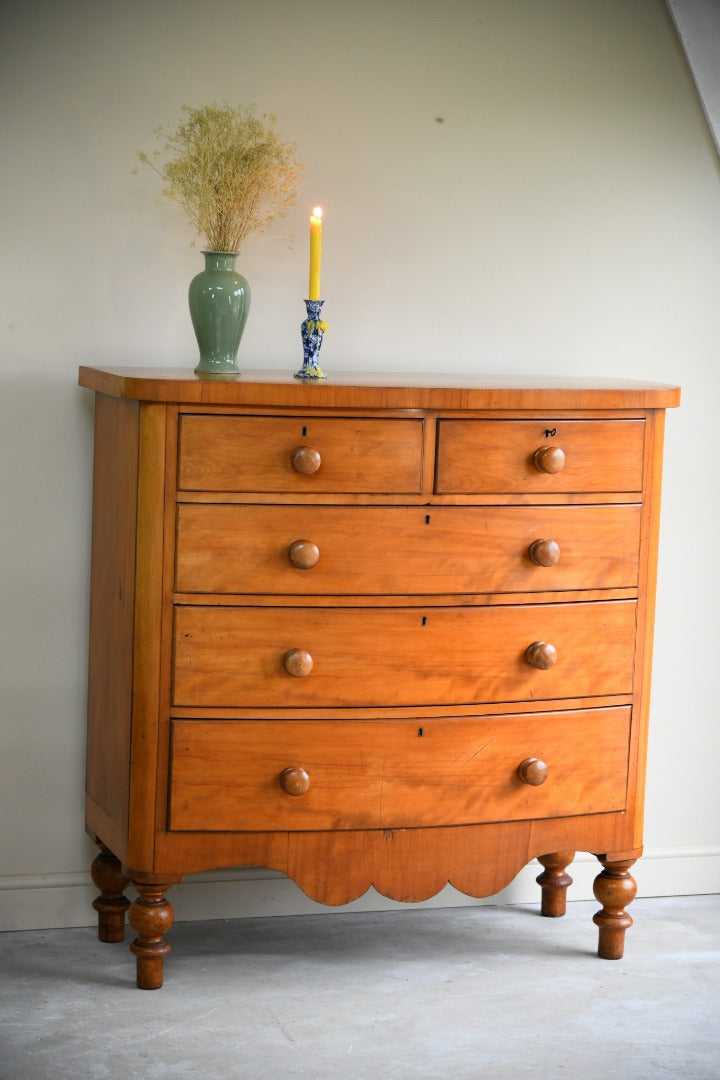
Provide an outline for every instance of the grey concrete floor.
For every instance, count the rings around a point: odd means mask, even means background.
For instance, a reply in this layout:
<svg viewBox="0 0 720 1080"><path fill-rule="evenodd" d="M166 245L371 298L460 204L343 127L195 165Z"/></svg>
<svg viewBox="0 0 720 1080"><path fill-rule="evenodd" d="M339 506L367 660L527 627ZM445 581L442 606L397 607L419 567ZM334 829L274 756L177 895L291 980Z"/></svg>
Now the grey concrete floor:
<svg viewBox="0 0 720 1080"><path fill-rule="evenodd" d="M561 1077L570 1080L685 1078L689 1080L717 1080L720 1076L720 896L636 900L624 960L600 961L596 957L595 903L570 902L565 919L551 920L524 906L394 911L175 924L170 934L173 950L166 960L165 987L147 993L134 988L134 962L125 945L102 945L91 928L0 934L0 1076L5 1080L156 1078L335 1080L494 1080Z"/></svg>

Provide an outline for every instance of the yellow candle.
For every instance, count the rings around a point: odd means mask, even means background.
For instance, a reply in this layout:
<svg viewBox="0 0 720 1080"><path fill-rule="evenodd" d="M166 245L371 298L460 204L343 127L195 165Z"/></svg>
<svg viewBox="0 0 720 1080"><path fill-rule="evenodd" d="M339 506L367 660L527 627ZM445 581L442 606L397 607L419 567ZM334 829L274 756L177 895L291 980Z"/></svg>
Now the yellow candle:
<svg viewBox="0 0 720 1080"><path fill-rule="evenodd" d="M315 207L310 220L310 260L308 300L320 300L320 272L322 245L322 207Z"/></svg>

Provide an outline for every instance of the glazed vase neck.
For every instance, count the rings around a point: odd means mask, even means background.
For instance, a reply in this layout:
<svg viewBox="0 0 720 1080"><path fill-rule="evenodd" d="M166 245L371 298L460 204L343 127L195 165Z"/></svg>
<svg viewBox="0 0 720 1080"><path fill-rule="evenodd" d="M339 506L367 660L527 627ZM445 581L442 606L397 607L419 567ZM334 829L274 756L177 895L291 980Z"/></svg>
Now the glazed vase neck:
<svg viewBox="0 0 720 1080"><path fill-rule="evenodd" d="M205 259L205 270L234 270L238 252L225 252L203 251Z"/></svg>

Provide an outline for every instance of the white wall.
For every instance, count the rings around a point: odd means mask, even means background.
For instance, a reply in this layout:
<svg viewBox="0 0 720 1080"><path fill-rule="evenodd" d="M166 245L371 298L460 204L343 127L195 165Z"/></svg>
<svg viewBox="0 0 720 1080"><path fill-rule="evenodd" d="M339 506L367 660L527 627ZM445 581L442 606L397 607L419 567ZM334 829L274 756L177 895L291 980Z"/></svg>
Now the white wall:
<svg viewBox="0 0 720 1080"><path fill-rule="evenodd" d="M195 348L186 308L186 287L201 262L179 210L157 204L153 174L130 175L137 148L151 149L154 126L175 121L181 104L230 99L275 112L307 168L297 211L274 235L250 239L240 262L255 295L240 358L246 366L297 368L307 262L306 219L315 202L326 206L323 288L330 331L323 348L326 368L591 373L682 382L683 408L669 415L645 856L637 871L641 894L720 890L720 803L716 773L720 742L716 692L719 529L716 433L720 324L720 164L669 16L661 0L304 0L219 0L203 5L187 0L40 0L31 5L5 2L0 17L0 212L2 515L0 562L2 568L0 802L0 925L26 927L90 922L87 869L93 850L83 831L83 749L92 418L92 395L75 387L78 363L193 365ZM309 910L312 905L278 874L226 872L173 890L180 917ZM525 872L504 898L533 898L535 870ZM590 862L579 864L577 896L589 896ZM438 902L462 902L448 892Z"/></svg>

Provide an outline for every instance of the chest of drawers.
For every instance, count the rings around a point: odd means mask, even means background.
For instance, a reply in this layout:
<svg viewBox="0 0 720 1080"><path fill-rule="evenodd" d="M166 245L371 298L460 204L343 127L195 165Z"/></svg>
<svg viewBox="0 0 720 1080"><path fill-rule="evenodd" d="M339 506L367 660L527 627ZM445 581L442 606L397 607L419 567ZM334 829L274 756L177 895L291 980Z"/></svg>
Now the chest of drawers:
<svg viewBox="0 0 720 1080"><path fill-rule="evenodd" d="M542 914L562 915L574 850L596 853L603 867L596 881L600 957L621 957L635 885L629 870L640 853L664 410L679 403L678 388L636 383L368 376L339 376L323 385L307 385L281 373L249 373L234 381L202 381L185 371L81 368L80 383L96 392L87 769L87 829L101 849L93 865L101 940L123 939L128 880L139 894L130 908L139 987L161 986L172 908L165 893L187 874L228 866L264 866L283 871L320 903L345 904L374 885L382 895L411 902L431 897L449 882L468 895L488 896L502 889L527 862L539 857Z"/></svg>

